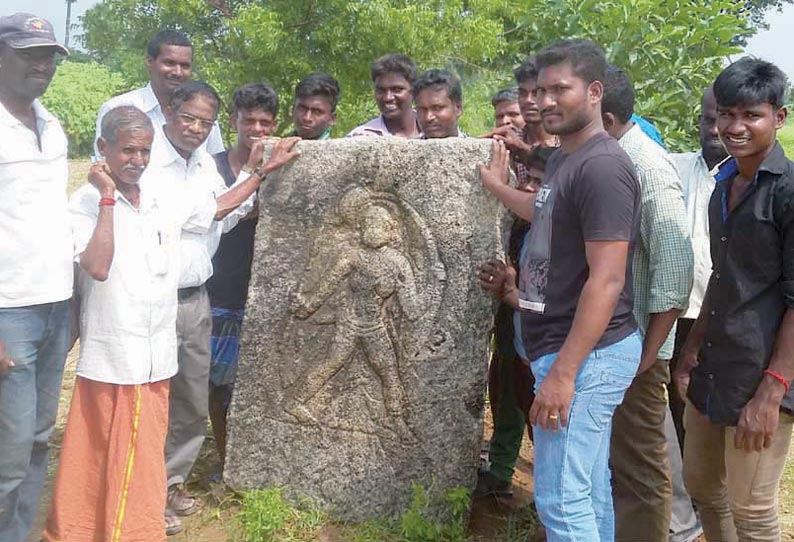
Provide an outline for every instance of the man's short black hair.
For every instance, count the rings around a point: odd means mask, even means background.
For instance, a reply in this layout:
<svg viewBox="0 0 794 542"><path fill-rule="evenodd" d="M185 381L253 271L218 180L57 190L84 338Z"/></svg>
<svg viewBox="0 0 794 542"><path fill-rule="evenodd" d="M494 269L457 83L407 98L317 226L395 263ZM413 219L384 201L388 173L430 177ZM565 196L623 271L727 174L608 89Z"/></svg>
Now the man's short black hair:
<svg viewBox="0 0 794 542"><path fill-rule="evenodd" d="M275 118L277 117L279 108L279 99L275 90L267 83L249 83L237 88L233 93L231 105L231 113L233 117L238 111L245 110L260 109L271 114Z"/></svg>
<svg viewBox="0 0 794 542"><path fill-rule="evenodd" d="M515 88L511 88L507 89L503 89L494 94L491 101L493 107L496 107L498 104L506 102L517 102L518 98L518 90Z"/></svg>
<svg viewBox="0 0 794 542"><path fill-rule="evenodd" d="M401 76L412 85L413 85L417 78L418 72L415 64L411 58L402 54L387 54L376 59L372 62L371 69L371 78L373 82L379 77L384 75L393 73Z"/></svg>
<svg viewBox="0 0 794 542"><path fill-rule="evenodd" d="M556 149L553 147L546 147L538 146L533 149L528 156L527 161L527 167L535 167L545 171L546 165L551 156Z"/></svg>
<svg viewBox="0 0 794 542"><path fill-rule="evenodd" d="M566 63L570 65L575 75L590 84L595 81L603 81L606 73L607 61L603 49L592 41L583 39L570 39L557 41L539 52L535 60L538 70Z"/></svg>
<svg viewBox="0 0 794 542"><path fill-rule="evenodd" d="M447 70L441 69L430 69L420 75L414 84L413 89L413 96L416 97L423 90L430 88L436 89L441 88L446 89L448 95L451 100L458 105L462 105L463 99L462 89L460 80L453 74Z"/></svg>
<svg viewBox="0 0 794 542"><path fill-rule="evenodd" d="M295 100L303 98L320 97L325 98L331 106L332 111L335 111L340 97L340 87L336 79L326 73L318 72L314 72L303 78L295 87Z"/></svg>
<svg viewBox="0 0 794 542"><path fill-rule="evenodd" d="M147 47L147 56L155 60L159 56L163 45L180 46L193 48L193 45L189 38L184 34L180 32L172 30L164 30L159 32L149 40Z"/></svg>
<svg viewBox="0 0 794 542"><path fill-rule="evenodd" d="M769 103L777 110L784 106L787 87L787 79L785 75L775 64L754 57L744 57L724 69L715 80L713 87L717 105L723 107L731 107L739 105L752 105L762 103Z"/></svg>
<svg viewBox="0 0 794 542"><path fill-rule="evenodd" d="M197 96L203 96L212 100L215 104L215 112L217 116L221 103L220 97L213 87L206 83L199 81L190 80L183 83L175 89L169 100L168 104L174 112L178 112L183 104L193 99Z"/></svg>
<svg viewBox="0 0 794 542"><path fill-rule="evenodd" d="M625 71L615 66L610 64L607 69L606 76L603 82L604 89L601 107L602 113L611 113L623 124L627 123L630 119L634 112L635 100L635 93L631 79Z"/></svg>
<svg viewBox="0 0 794 542"><path fill-rule="evenodd" d="M518 68L514 69L514 76L517 84L519 84L524 81L529 80L537 80L539 70L536 64L535 58L530 56L525 59Z"/></svg>

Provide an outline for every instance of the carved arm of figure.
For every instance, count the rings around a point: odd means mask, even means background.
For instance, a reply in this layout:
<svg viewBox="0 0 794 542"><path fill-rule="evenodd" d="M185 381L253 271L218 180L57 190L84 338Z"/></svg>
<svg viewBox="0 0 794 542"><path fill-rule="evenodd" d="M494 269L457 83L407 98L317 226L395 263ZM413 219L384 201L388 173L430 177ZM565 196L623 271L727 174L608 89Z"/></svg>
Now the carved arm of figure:
<svg viewBox="0 0 794 542"><path fill-rule="evenodd" d="M401 256L396 260L398 271L398 298L401 307L408 320L414 321L420 318L423 310L420 303L413 271L408 260Z"/></svg>
<svg viewBox="0 0 794 542"><path fill-rule="evenodd" d="M301 319L306 319L316 312L336 290L352 269L352 261L346 254L338 259L329 273L325 275L325 279L312 294L307 294L302 291L303 287L300 287L294 296L293 303L293 312L296 318Z"/></svg>

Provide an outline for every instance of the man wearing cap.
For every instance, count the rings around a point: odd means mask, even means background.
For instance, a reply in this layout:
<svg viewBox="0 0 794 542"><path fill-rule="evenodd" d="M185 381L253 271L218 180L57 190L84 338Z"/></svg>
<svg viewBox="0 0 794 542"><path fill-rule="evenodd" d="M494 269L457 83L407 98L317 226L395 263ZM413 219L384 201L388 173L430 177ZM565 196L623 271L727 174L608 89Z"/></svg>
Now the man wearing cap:
<svg viewBox="0 0 794 542"><path fill-rule="evenodd" d="M67 139L58 121L37 100L47 89L56 69L55 54L68 54L68 50L56 42L52 25L47 21L27 12L0 17L0 231L4 232L0 238L0 542L18 542L25 539L33 522L48 463L48 440L55 422L64 363L69 344L69 300L72 295L71 229L67 207Z"/></svg>

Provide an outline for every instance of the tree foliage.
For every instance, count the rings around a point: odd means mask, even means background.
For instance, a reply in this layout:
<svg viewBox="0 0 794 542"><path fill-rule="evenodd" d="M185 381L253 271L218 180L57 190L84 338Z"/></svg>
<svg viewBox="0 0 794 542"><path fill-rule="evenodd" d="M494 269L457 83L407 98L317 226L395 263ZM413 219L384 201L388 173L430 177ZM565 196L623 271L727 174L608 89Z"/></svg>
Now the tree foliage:
<svg viewBox="0 0 794 542"><path fill-rule="evenodd" d="M113 73L106 67L94 62L78 62L66 61L61 63L46 93L42 98L43 103L61 122L69 140L69 156L89 156L93 148L96 115L99 108L107 99L123 88L123 79L118 75Z"/></svg>
<svg viewBox="0 0 794 542"><path fill-rule="evenodd" d="M489 97L496 90L512 83L512 69L528 54L559 38L588 37L604 46L611 60L631 73L638 90L638 111L656 122L674 149L695 143L694 121L700 91L714 78L727 54L738 52L731 40L753 33L750 16L741 3L725 0L480 0L103 0L83 16L84 44L102 63L121 75L128 88L145 82L144 60L146 40L161 28L184 30L195 42L197 75L215 85L224 97L243 82L267 80L277 88L287 108L295 83L309 71L324 70L339 79L343 94L339 109L337 136L375 113L368 67L373 58L392 51L411 55L421 68L446 67L458 72L464 83L464 128L471 133L483 132L493 120Z"/></svg>

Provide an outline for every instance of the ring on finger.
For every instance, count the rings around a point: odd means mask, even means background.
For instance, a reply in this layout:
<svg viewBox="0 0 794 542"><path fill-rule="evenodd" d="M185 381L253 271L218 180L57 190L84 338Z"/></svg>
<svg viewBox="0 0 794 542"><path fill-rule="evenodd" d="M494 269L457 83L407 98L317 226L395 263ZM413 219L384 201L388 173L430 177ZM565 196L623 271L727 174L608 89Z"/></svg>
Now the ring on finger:
<svg viewBox="0 0 794 542"><path fill-rule="evenodd" d="M554 421L558 420L558 415L550 414L548 417L548 419Z"/></svg>

